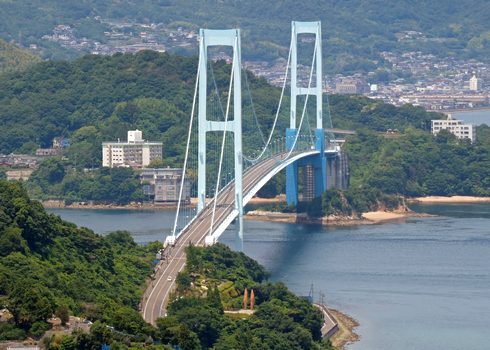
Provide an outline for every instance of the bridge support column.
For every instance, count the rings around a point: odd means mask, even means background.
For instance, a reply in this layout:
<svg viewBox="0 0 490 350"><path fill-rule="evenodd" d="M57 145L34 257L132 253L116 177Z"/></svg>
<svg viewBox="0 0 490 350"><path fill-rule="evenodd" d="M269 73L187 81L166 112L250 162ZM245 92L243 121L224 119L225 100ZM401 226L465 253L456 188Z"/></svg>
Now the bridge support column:
<svg viewBox="0 0 490 350"><path fill-rule="evenodd" d="M286 132L286 145L288 150L292 149L294 142L294 138L297 132L296 127L297 100L298 96L302 96L311 95L316 97L316 139L315 148L321 152L315 159L310 159L308 163L314 166L315 196L320 196L326 190L326 161L324 152L325 146L322 113L322 99L323 87L322 64L321 22L301 22L293 21L291 25L292 26L291 39L291 72L290 127ZM298 34L312 34L316 37L314 43L316 53L314 57L315 75L315 82L314 86L298 86L298 72L297 68L298 64ZM296 162L286 167L286 200L288 205L297 205L298 201L298 164Z"/></svg>
<svg viewBox="0 0 490 350"><path fill-rule="evenodd" d="M286 201L288 205L297 205L298 201L298 163L294 162L286 167ZM294 142L298 129L292 129L288 128L286 131L286 149L290 150L294 146Z"/></svg>
<svg viewBox="0 0 490 350"><path fill-rule="evenodd" d="M319 152L315 166L315 197L320 197L327 189L327 161L325 153L325 134L324 129L316 129L315 134L316 138L315 147Z"/></svg>
<svg viewBox="0 0 490 350"><path fill-rule="evenodd" d="M241 54L240 33L240 29L222 30L201 29L200 34L199 57L200 73L199 78L199 93L198 116L199 135L198 146L198 200L197 213L201 212L206 205L205 199L206 195L206 133L214 131L232 132L234 135L234 175L235 197L235 208L238 212L239 235L240 239L243 239L243 192L243 170L242 147L242 107L241 84ZM233 50L233 118L230 117L227 122L221 121L211 121L207 119L207 98L208 93L207 89L208 49L211 46L230 46Z"/></svg>

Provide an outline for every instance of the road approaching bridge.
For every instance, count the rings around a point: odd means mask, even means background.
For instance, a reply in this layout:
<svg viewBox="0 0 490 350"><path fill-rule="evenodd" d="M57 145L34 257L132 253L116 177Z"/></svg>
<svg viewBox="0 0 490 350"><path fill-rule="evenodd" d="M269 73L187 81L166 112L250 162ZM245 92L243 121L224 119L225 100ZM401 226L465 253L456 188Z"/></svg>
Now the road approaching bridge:
<svg viewBox="0 0 490 350"><path fill-rule="evenodd" d="M142 298L141 309L145 321L154 324L158 318L166 316L168 304L172 297L177 275L184 269L186 261L186 247L190 245L201 246L215 243L228 226L237 218L239 238L243 240L243 208L262 187L282 170L286 168L286 199L288 204L298 204L298 167L306 167L308 195L312 198L320 196L327 188L327 177L332 176L336 184L334 168L342 169L346 163L342 160L340 148L331 134L352 134L347 130L332 129L330 115L326 115L330 129L324 129L322 96L323 92L321 29L321 22L292 22L292 39L280 98L274 121L262 148L250 158L243 154L242 135L242 107L240 30L236 29L228 30L200 29L199 62L186 147L177 211L172 235L167 237L163 254L164 259L159 263L153 280ZM221 104L219 91L213 73L210 77L215 84L208 84L208 46L232 46L233 55L226 108ZM197 213L183 229L178 231L177 226L186 173L193 167L187 165L190 153L194 151L197 173L197 193L198 200ZM298 78L297 56L298 52L297 39L299 34L315 34L314 48L308 83L305 87ZM276 135L281 135L276 128L288 78L289 67L291 71L289 127L285 131L285 139L278 139ZM207 154L213 152L219 155L218 171L214 198L207 203L205 198L208 172L206 166ZM221 188L223 160L228 151L225 140L228 132L233 132L233 139L227 159L233 159L234 179ZM221 151L209 149L205 135L210 132L222 132ZM316 111L315 115L316 129L310 127L306 111L310 94L315 97ZM214 92L219 108L208 108L209 86L214 86ZM193 149L192 133L197 101L197 150ZM299 97L304 98L302 112L298 114L297 103ZM256 126L262 134L261 128L255 115ZM229 117L231 104L233 116ZM248 145L255 149L257 145Z"/></svg>
<svg viewBox="0 0 490 350"><path fill-rule="evenodd" d="M185 248L191 244L198 246L204 245L206 237L211 234L215 242L226 228L236 217L238 213L235 209L234 183L232 182L219 192L217 199L215 217L213 226L214 230L210 232L214 200L210 201L206 206L180 234L177 239L175 245L166 247L164 254L167 258L158 264L155 276L144 295L141 306L144 319L151 324L155 324L156 319L165 316L168 302L175 285L175 279L180 271L184 268L186 259ZM302 158L317 154L316 149L304 152L294 152L288 156L288 152L266 159L248 168L244 174L243 199L244 205L275 175L289 164Z"/></svg>

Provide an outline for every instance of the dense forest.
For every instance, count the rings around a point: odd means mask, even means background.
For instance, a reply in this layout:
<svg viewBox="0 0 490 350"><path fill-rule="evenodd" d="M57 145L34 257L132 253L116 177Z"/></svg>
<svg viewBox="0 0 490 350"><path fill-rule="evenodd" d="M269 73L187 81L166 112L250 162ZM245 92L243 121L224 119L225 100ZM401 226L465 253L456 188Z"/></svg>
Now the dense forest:
<svg viewBox="0 0 490 350"><path fill-rule="evenodd" d="M0 73L7 71L10 71L18 69L24 69L41 60L38 57L32 54L13 45L7 43L0 38Z"/></svg>
<svg viewBox="0 0 490 350"><path fill-rule="evenodd" d="M322 315L309 302L292 294L283 284L265 282L269 274L257 262L220 244L207 248L189 247L187 268L177 277L177 291L169 307L169 317L157 320L157 328L145 323L137 309L146 280L151 275L154 253L161 247L158 242L143 246L136 245L128 232L115 232L102 237L85 228L80 228L44 211L40 203L30 200L21 184L0 181L0 304L10 312L11 318L0 323L0 341L24 339L27 335L38 339L51 327L46 321L55 314L64 325L72 314L92 322L90 332L74 331L70 336L63 332L55 332L43 338L46 349L100 349L103 344L110 344L113 349L171 349L178 345L182 349L331 349L330 343L321 341ZM254 289L256 297L256 312L245 319L225 315L224 309L238 309L245 288Z"/></svg>
<svg viewBox="0 0 490 350"><path fill-rule="evenodd" d="M30 196L34 198L44 200L55 199L63 199L68 205L74 202L92 202L106 204L117 204L122 205L134 202L142 202L148 199L144 196L138 175L132 168L99 168L87 171L80 170L70 165L70 161L66 161L59 157L55 157L43 161L33 174L25 186Z"/></svg>
<svg viewBox="0 0 490 350"><path fill-rule="evenodd" d="M72 145L66 155L71 158L75 167L95 168L101 161L100 142L108 140L126 139L126 130L133 128L141 129L145 139L162 141L166 165L179 165L182 159L196 73L197 59L145 51L134 55L117 54L111 57L87 56L72 62L43 62L25 71L0 75L0 121L10 131L0 135L0 153L28 153L39 147L50 147L53 137L60 136L69 137ZM402 129L410 125L425 129L430 128L430 119L435 117L422 109L409 106L400 108L367 99L332 96L329 107L325 101L324 111L330 111L334 126L357 129L363 127L377 131L385 131L389 128ZM270 130L279 99L280 91L248 73L251 94L255 110L263 132ZM261 143L258 129L250 111L250 93L243 85L243 121L245 150L250 152ZM223 92L229 77L227 71L229 67L219 61L213 70L218 87ZM288 123L289 101L286 93L277 129L283 131ZM327 124L330 119L328 113L325 118Z"/></svg>
<svg viewBox="0 0 490 350"><path fill-rule="evenodd" d="M357 131L357 135L349 137L344 149L349 158L350 176L350 188L347 195L352 207L360 212L375 206L376 200L387 195L400 195L406 197L433 195L459 195L490 196L490 128L486 125L477 126L477 142L471 143L467 140L458 140L446 130L435 137L430 132L430 119L442 117L408 105L399 108L356 96L334 96L332 104L334 125L342 125ZM387 132L386 128L399 130L396 132ZM384 114L392 117L383 119Z"/></svg>
<svg viewBox="0 0 490 350"><path fill-rule="evenodd" d="M0 153L28 153L39 147L50 147L53 137L60 136L70 137L71 143L67 156L72 159L75 166L91 168L101 163L101 142L120 139L125 141L127 130L137 128L142 130L144 139L163 142L163 156L167 165L181 164L182 160L186 131L188 127L197 67L197 59L145 51L134 55L117 54L111 57L87 56L72 62L43 62L25 71L0 75L0 122L10 131L0 135ZM260 116L264 130L271 125L280 92L262 80L253 78L250 74L250 83L256 112ZM260 140L250 113L244 110L244 134L247 139L245 145L257 144L256 140ZM214 74L220 91L226 91L229 67L221 62L215 65ZM244 92L244 100L249 94Z"/></svg>
<svg viewBox="0 0 490 350"><path fill-rule="evenodd" d="M188 102L192 101L191 86L194 82L196 60L147 52L136 55L116 55L112 57L87 56L74 62L43 62L25 71L6 74L0 77L0 119L4 127L9 128L10 132L2 135L0 141L0 153L21 152L28 152L37 147L49 147L54 136L70 137L75 147L71 149L73 158L79 163L91 168L94 158L100 161L100 142L107 140L125 139L127 129L137 127L144 131L144 138L161 140L161 132L167 133L164 142L165 158L175 156L180 151L181 142L171 142L175 139L180 140L186 125L179 120L186 119L184 112L189 109Z"/></svg>
<svg viewBox="0 0 490 350"><path fill-rule="evenodd" d="M440 196L465 195L489 197L490 193L490 127L483 125L479 127L480 140L474 144L458 140L449 132L442 132L436 137L420 130L410 129L401 134L389 137L365 130L350 139L345 149L350 158L351 183L347 191L329 190L308 204L296 209L305 210L312 216L322 216L336 214L358 214L372 210L385 209L396 209L405 204L404 198L433 195ZM279 209L290 210L283 205Z"/></svg>
<svg viewBox="0 0 490 350"><path fill-rule="evenodd" d="M10 132L0 134L0 153L31 152L38 146L48 147L55 136L70 137L71 145L64 154L65 158L54 158L41 165L27 185L30 193L37 198L62 198L68 201L86 201L126 203L145 199L137 184L136 174L128 169L99 169L101 162L100 143L105 140L125 139L127 130L137 128L143 131L145 139L163 141L164 166L181 166L195 74L196 59L151 52L142 52L135 55L116 55L112 57L87 56L72 62L42 62L22 72L13 72L0 75L0 121ZM444 132L438 138L430 135L430 120L444 117L410 105L397 107L364 97L332 95L325 99L326 122L331 120L335 127L356 130L358 134L349 138L344 148L350 160L351 191L358 191L348 198L365 198L349 206L358 210L372 207L384 194L409 196L430 195L489 195L489 174L490 134L487 126L479 126L476 143L460 142ZM261 80L249 75L250 89L261 130L270 130L280 91ZM260 134L250 112L250 104L244 101L244 145L246 154L250 155L260 149ZM213 65L216 81L223 92L229 67L220 62ZM262 195L272 196L284 190L284 179L280 176L261 191ZM286 106L282 111L277 130L285 130L289 112ZM210 159L217 161L216 154L209 154ZM248 97L248 91L244 91L244 100ZM288 105L287 95L283 104ZM387 134L388 129L397 130Z"/></svg>
<svg viewBox="0 0 490 350"><path fill-rule="evenodd" d="M249 58L273 59L286 56L290 35L289 28L291 20L321 20L323 24L324 45L330 71L372 70L376 63L382 62L379 52L397 50L416 50L439 55L478 59L488 62L490 52L488 24L489 3L483 0L468 0L463 2L455 0L421 1L402 0L388 4L382 1L353 0L340 2L333 0L324 1L314 0L299 2L290 0L279 2L247 1L243 2L232 1L158 0L108 2L101 0L80 1L72 0L37 0L33 1L0 1L0 37L8 41L13 40L27 46L32 43L39 45L43 56L48 58L73 57L76 53L41 39L42 35L49 34L56 24L69 24L75 27L79 36L103 41L103 32L109 30L107 25L95 20L96 16L112 21L122 20L144 23L163 23L168 26L181 26L213 28L238 27L243 29L244 54ZM410 30L423 32L427 39L398 41L397 33Z"/></svg>
<svg viewBox="0 0 490 350"><path fill-rule="evenodd" d="M148 333L148 327L137 311L145 280L152 272L152 263L154 255L160 244L155 243L144 246L136 245L128 232L114 232L105 237L100 236L85 228L78 228L73 224L63 221L57 216L46 213L40 203L30 200L26 192L19 183L10 183L3 180L0 183L0 304L9 310L13 317L10 322L0 322L0 340L21 339L27 335L37 337L43 334L50 326L45 321L54 314L60 316L69 314L82 315L93 321L99 321L112 324L119 329L135 336Z"/></svg>

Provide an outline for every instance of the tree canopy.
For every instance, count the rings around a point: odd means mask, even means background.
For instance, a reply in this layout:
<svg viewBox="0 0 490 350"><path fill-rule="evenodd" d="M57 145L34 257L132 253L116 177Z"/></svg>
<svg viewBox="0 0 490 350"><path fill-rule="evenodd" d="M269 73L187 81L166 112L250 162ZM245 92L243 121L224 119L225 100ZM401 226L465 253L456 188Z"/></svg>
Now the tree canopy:
<svg viewBox="0 0 490 350"><path fill-rule="evenodd" d="M12 329L6 326L0 327L0 339L18 338L22 333L37 336L36 330L43 328L47 319L56 313L65 314L66 320L66 313L82 315L94 321L99 320L113 324L119 329L134 335L148 332L148 327L136 310L144 287L145 279L152 273L151 262L159 244L151 244L147 246L139 246L135 244L128 232L114 232L105 237L97 235L85 228L78 228L73 224L62 221L59 217L45 212L40 203L30 200L21 185L0 180L0 301L13 315Z"/></svg>
<svg viewBox="0 0 490 350"><path fill-rule="evenodd" d="M325 51L330 72L347 72L373 70L376 65L384 63L379 53L383 51L421 51L438 55L474 58L488 62L490 46L488 42L489 33L487 23L488 3L483 0L439 0L435 1L401 0L388 6L382 1L353 0L349 1L323 0L268 2L254 0L245 2L229 1L168 0L147 0L140 2L122 0L114 3L98 0L80 2L75 0L36 0L28 2L16 1L0 1L0 36L8 41L15 40L25 46L35 44L39 46L44 57L55 58L76 56L78 52L60 47L40 38L46 34L50 34L54 26L62 24L74 27L78 36L104 42L104 31L110 31L109 25L96 19L99 15L104 21L152 23L160 23L169 28L242 28L243 53L247 58L271 60L286 56L290 38L290 21L295 20L322 20ZM425 39L400 41L397 34L404 31L418 31L423 33ZM195 55L197 45L190 50ZM173 50L183 51L182 46Z"/></svg>

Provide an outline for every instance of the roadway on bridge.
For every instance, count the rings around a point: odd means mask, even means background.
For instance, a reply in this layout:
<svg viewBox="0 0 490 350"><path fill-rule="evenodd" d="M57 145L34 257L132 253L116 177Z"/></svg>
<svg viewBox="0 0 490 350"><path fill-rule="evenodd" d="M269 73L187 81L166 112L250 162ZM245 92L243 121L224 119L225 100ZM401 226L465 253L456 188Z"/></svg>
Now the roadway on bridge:
<svg viewBox="0 0 490 350"><path fill-rule="evenodd" d="M179 272L183 270L186 261L185 248L191 243L198 246L203 245L205 238L209 233L212 217L213 201L210 201L202 211L198 214L194 220L180 235L174 247L167 247L165 253L168 257L165 261L161 261L157 267L155 280L150 285L143 298L141 306L144 319L151 324L155 324L156 319L166 315L166 307L175 284L175 279ZM277 167L278 163L287 158L287 151L275 157L266 159L252 166L245 171L243 179L243 190L244 196L267 174ZM235 207L234 200L234 186L231 182L218 194L213 228L218 228L232 212ZM291 156L299 152L294 152Z"/></svg>

